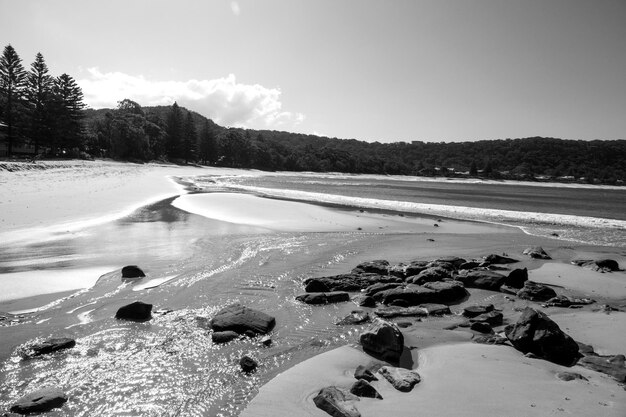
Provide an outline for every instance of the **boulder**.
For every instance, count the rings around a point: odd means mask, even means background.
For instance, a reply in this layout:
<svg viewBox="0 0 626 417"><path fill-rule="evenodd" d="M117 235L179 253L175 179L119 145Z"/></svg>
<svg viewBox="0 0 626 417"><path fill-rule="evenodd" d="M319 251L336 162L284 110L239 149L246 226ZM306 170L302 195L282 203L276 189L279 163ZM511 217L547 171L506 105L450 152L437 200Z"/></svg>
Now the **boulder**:
<svg viewBox="0 0 626 417"><path fill-rule="evenodd" d="M492 264L507 264L519 262L518 260L508 257L495 254L491 254L489 255L484 257L484 262L491 265Z"/></svg>
<svg viewBox="0 0 626 417"><path fill-rule="evenodd" d="M524 353L531 353L539 357L558 364L566 366L570 366L576 363L580 356L578 344L568 335L562 331L556 323L550 319L543 313L528 307L523 311L521 316L515 324L507 326L505 330L506 336L516 349Z"/></svg>
<svg viewBox="0 0 626 417"><path fill-rule="evenodd" d="M338 325L356 325L365 323L370 321L370 317L368 313L361 310L354 310L347 316L342 319L335 324Z"/></svg>
<svg viewBox="0 0 626 417"><path fill-rule="evenodd" d="M360 335L359 340L365 352L377 357L381 358L390 362L397 362L402 354L404 347L404 336L395 324L379 319L377 319Z"/></svg>
<svg viewBox="0 0 626 417"><path fill-rule="evenodd" d="M214 332L211 335L213 344L220 344L227 343L238 338L239 334L236 332L228 330L229 331Z"/></svg>
<svg viewBox="0 0 626 417"><path fill-rule="evenodd" d="M460 265L459 264L458 270L470 270L476 268L480 266L480 263L476 261L468 261L464 263Z"/></svg>
<svg viewBox="0 0 626 417"><path fill-rule="evenodd" d="M524 284L528 279L528 271L526 267L522 269L515 269L510 272L504 281L504 285L506 285L509 287L520 289L524 286Z"/></svg>
<svg viewBox="0 0 626 417"><path fill-rule="evenodd" d="M123 278L140 278L145 277L145 273L142 270L142 269L135 265L130 265L123 267L121 271L122 277Z"/></svg>
<svg viewBox="0 0 626 417"><path fill-rule="evenodd" d="M494 310L489 312L481 314L470 319L470 323L484 323L488 324L492 326L498 326L502 324L503 320L503 314L499 311Z"/></svg>
<svg viewBox="0 0 626 417"><path fill-rule="evenodd" d="M275 324L275 318L267 314L257 310L246 307L240 304L234 304L224 308L217 313L210 322L211 328L215 331L225 331L230 330L243 335L248 329L258 334L266 334L274 328Z"/></svg>
<svg viewBox="0 0 626 417"><path fill-rule="evenodd" d="M363 397L379 399L383 399L379 392L367 381L363 379L359 379L354 383L350 389L351 393L359 397Z"/></svg>
<svg viewBox="0 0 626 417"><path fill-rule="evenodd" d="M334 417L361 417L360 413L354 406L353 402L359 400L358 397L339 388L333 386L322 388L319 392L313 399L314 404L321 410Z"/></svg>
<svg viewBox="0 0 626 417"><path fill-rule="evenodd" d="M422 271L428 268L428 266L430 262L426 261L411 261L405 270L405 276L408 277L413 276L418 274Z"/></svg>
<svg viewBox="0 0 626 417"><path fill-rule="evenodd" d="M524 287L517 292L517 296L520 298L529 300L534 301L546 301L557 296L556 292L551 288L545 285L537 283L533 281L527 281L524 283Z"/></svg>
<svg viewBox="0 0 626 417"><path fill-rule="evenodd" d="M377 283L370 286L365 289L364 293L369 296L373 296L378 293L385 290L399 287L405 285L401 283Z"/></svg>
<svg viewBox="0 0 626 417"><path fill-rule="evenodd" d="M450 264L456 269L457 269L463 264L467 262L466 260L455 256L446 256L438 258L433 262L440 263L446 263Z"/></svg>
<svg viewBox="0 0 626 417"><path fill-rule="evenodd" d="M625 359L624 355L606 356L597 356L592 355L581 358L578 362L578 364L586 368L609 375L621 383L626 383L626 374Z"/></svg>
<svg viewBox="0 0 626 417"><path fill-rule="evenodd" d="M481 344L496 345L503 345L508 343L508 339L499 335L489 334L491 335L483 335L477 336L473 338L473 342Z"/></svg>
<svg viewBox="0 0 626 417"><path fill-rule="evenodd" d="M394 388L402 392L408 392L412 390L415 385L421 381L421 377L417 372L403 368L401 368L390 366L383 366L379 371L382 376L389 382L391 383Z"/></svg>
<svg viewBox="0 0 626 417"><path fill-rule="evenodd" d="M493 304L488 304L486 305L472 305L468 306L463 309L463 316L470 318L472 318L480 315L494 310L494 308Z"/></svg>
<svg viewBox="0 0 626 417"><path fill-rule="evenodd" d="M422 286L411 284L382 291L374 295L374 299L381 300L385 304L389 305L396 300L402 300L406 302L408 306L412 306L429 303L453 303L465 298L468 294L463 285L458 282L452 281L446 281L444 282L433 282L427 283Z"/></svg>
<svg viewBox="0 0 626 417"><path fill-rule="evenodd" d="M471 324L470 329L477 332L487 334L492 334L493 332L491 325L486 322L475 322Z"/></svg>
<svg viewBox="0 0 626 417"><path fill-rule="evenodd" d="M245 355L240 359L239 363L241 370L246 373L250 373L254 372L257 368L258 366L258 362L253 358L247 355Z"/></svg>
<svg viewBox="0 0 626 417"><path fill-rule="evenodd" d="M56 408L62 407L64 403L68 401L68 398L66 394L58 388L54 387L46 387L32 392L19 399L11 406L10 411L15 413L22 414L44 413Z"/></svg>
<svg viewBox="0 0 626 417"><path fill-rule="evenodd" d="M397 299L392 301L389 303L389 306L396 307L400 307L405 308L410 306L408 302L405 300L401 299Z"/></svg>
<svg viewBox="0 0 626 417"><path fill-rule="evenodd" d="M422 304L417 307L422 309L430 316L451 314L449 306L443 304L429 303L425 303L427 304Z"/></svg>
<svg viewBox="0 0 626 417"><path fill-rule="evenodd" d="M389 267L389 262L385 260L376 260L372 261L369 261L361 263L355 267L352 271L354 273L373 273L381 275L388 275Z"/></svg>
<svg viewBox="0 0 626 417"><path fill-rule="evenodd" d="M352 273L346 274L332 276L306 279L304 282L305 288L309 288L313 289L320 288L327 288L328 290L323 292L334 291L359 291L379 282L401 282L404 280L396 276L382 275L375 273ZM320 291L306 291L309 292L322 292Z"/></svg>
<svg viewBox="0 0 626 417"><path fill-rule="evenodd" d="M369 382L373 381L377 381L378 379L372 372L369 368L363 365L359 365L356 369L354 375L355 378L360 380L361 379L365 380Z"/></svg>
<svg viewBox="0 0 626 417"><path fill-rule="evenodd" d="M407 282L419 285L429 282L439 281L445 278L451 277L451 271L440 266L432 266L434 267L429 267L423 270L418 274L414 276L407 278Z"/></svg>
<svg viewBox="0 0 626 417"><path fill-rule="evenodd" d="M61 350L72 348L76 345L76 340L69 338L52 338L40 343L35 344L29 347L32 352L32 356L38 356L55 352Z"/></svg>
<svg viewBox="0 0 626 417"><path fill-rule="evenodd" d="M355 302L358 306L362 307L375 308L377 304L376 300L372 297L364 294L360 294L353 298L353 302Z"/></svg>
<svg viewBox="0 0 626 417"><path fill-rule="evenodd" d="M118 309L115 316L116 319L121 319L133 321L146 321L151 319L152 304L142 303L144 302L139 301L126 305Z"/></svg>
<svg viewBox="0 0 626 417"><path fill-rule="evenodd" d="M400 263L389 267L388 272L389 275L392 275L401 278L405 278L406 276L406 269L408 265L407 265L403 263Z"/></svg>
<svg viewBox="0 0 626 417"><path fill-rule="evenodd" d="M432 282L424 284L423 287L430 290L434 293L430 299L420 304L433 303L453 303L458 302L466 298L469 294L463 285L457 281L451 281Z"/></svg>
<svg viewBox="0 0 626 417"><path fill-rule="evenodd" d="M487 270L473 270L466 273L460 274L455 277L455 279L463 283L465 287L472 288L477 288L495 291L499 291L502 284L504 284L506 277L499 273Z"/></svg>
<svg viewBox="0 0 626 417"><path fill-rule="evenodd" d="M312 279L308 281L307 282L305 286L305 292L310 293L323 292L327 292L331 291L331 290L324 281L323 281L319 279Z"/></svg>
<svg viewBox="0 0 626 417"><path fill-rule="evenodd" d="M522 254L529 256L534 259L543 259L547 260L552 259L545 251L542 247L538 246L533 246L535 247L530 247L524 250Z"/></svg>
<svg viewBox="0 0 626 417"><path fill-rule="evenodd" d="M571 263L578 266L584 267L600 272L610 272L619 270L619 265L617 261L610 259L590 260L578 259L571 262Z"/></svg>
<svg viewBox="0 0 626 417"><path fill-rule="evenodd" d="M384 318L407 317L423 317L428 315L426 310L418 306L407 307L393 306L387 307L382 307L375 310L374 313L378 316Z"/></svg>
<svg viewBox="0 0 626 417"><path fill-rule="evenodd" d="M316 293L308 293L297 296L296 300L303 302L303 303L316 305L343 302L350 301L350 297L348 293L343 291L332 291L334 292Z"/></svg>

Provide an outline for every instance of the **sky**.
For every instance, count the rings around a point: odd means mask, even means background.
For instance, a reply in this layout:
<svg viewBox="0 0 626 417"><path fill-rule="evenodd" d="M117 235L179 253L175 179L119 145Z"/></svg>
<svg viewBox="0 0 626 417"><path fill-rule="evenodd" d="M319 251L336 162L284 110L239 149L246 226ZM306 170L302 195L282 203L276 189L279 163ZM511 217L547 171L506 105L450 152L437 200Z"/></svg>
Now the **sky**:
<svg viewBox="0 0 626 417"><path fill-rule="evenodd" d="M13 45L27 69L38 51L42 53L53 75L69 74L78 81L91 108L113 107L125 97L144 105L171 105L174 101L225 126L281 130L350 139L385 142L405 141L446 142L540 136L587 140L626 138L626 0L154 0L0 0L0 46Z"/></svg>

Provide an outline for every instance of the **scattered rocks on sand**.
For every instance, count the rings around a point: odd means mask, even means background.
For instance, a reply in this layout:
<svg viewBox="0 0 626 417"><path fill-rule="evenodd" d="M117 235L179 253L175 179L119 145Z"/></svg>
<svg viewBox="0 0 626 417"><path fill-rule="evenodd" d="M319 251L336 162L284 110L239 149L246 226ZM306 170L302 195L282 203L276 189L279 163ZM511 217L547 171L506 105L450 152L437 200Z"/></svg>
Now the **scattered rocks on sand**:
<svg viewBox="0 0 626 417"><path fill-rule="evenodd" d="M624 355L606 356L600 356L591 355L583 357L579 360L578 364L586 368L609 375L621 383L626 383L626 372L625 359Z"/></svg>
<svg viewBox="0 0 626 417"><path fill-rule="evenodd" d="M240 304L233 304L219 311L213 318L210 323L213 330L217 332L231 330L237 333L242 334L249 330L253 331L257 334L266 334L274 328L275 324L275 318L267 314L257 310L246 307Z"/></svg>
<svg viewBox="0 0 626 417"><path fill-rule="evenodd" d="M490 312L494 310L494 304L487 304L485 305L471 305L464 308L462 313L464 317L472 318L480 315L486 313Z"/></svg>
<svg viewBox="0 0 626 417"><path fill-rule="evenodd" d="M552 298L557 296L556 292L551 288L545 285L531 281L527 281L524 283L524 287L517 292L517 296L520 298L529 300L534 301L546 301Z"/></svg>
<svg viewBox="0 0 626 417"><path fill-rule="evenodd" d="M421 381L421 377L417 372L403 368L388 366L382 366L379 372L387 381L391 383L394 388L402 392L408 392L412 390L415 385Z"/></svg>
<svg viewBox="0 0 626 417"><path fill-rule="evenodd" d="M317 395L313 399L313 401L317 407L333 417L360 417L361 415L352 402L360 400L358 397L337 387L332 386L321 389Z"/></svg>
<svg viewBox="0 0 626 417"><path fill-rule="evenodd" d="M220 344L227 343L238 338L239 336L240 335L236 332L232 331L223 331L219 332L213 332L211 335L213 344Z"/></svg>
<svg viewBox="0 0 626 417"><path fill-rule="evenodd" d="M307 304L317 305L343 302L350 301L350 297L348 293L343 291L334 291L330 292L308 293L297 296L296 299L297 300Z"/></svg>
<svg viewBox="0 0 626 417"><path fill-rule="evenodd" d="M619 265L617 261L611 259L589 260L578 259L576 260L572 260L571 263L578 266L584 267L600 272L608 272L619 271Z"/></svg>
<svg viewBox="0 0 626 417"><path fill-rule="evenodd" d="M379 399L383 399L379 392L367 381L363 379L359 379L354 383L350 389L351 393L359 397L363 397Z"/></svg>
<svg viewBox="0 0 626 417"><path fill-rule="evenodd" d="M528 307L523 311L521 316L515 324L507 326L505 330L505 334L515 348L524 353L532 353L539 357L558 364L566 366L572 366L580 357L578 344L568 335L561 330L558 325L541 312Z"/></svg>
<svg viewBox="0 0 626 417"><path fill-rule="evenodd" d="M477 288L495 291L499 291L500 287L504 284L506 277L499 273L487 270L473 270L466 273L462 273L456 276L455 279L463 283L467 288Z"/></svg>
<svg viewBox="0 0 626 417"><path fill-rule="evenodd" d="M118 309L116 313L115 318L133 321L146 321L151 319L152 304L144 303L140 301L135 302L124 306Z"/></svg>
<svg viewBox="0 0 626 417"><path fill-rule="evenodd" d="M59 389L55 387L46 387L30 393L21 398L11 406L10 411L21 414L27 414L48 412L53 409L62 407L64 403L68 401L67 395Z"/></svg>
<svg viewBox="0 0 626 417"><path fill-rule="evenodd" d="M35 344L28 347L32 352L32 356L39 356L74 347L76 344L76 340L69 338L52 338L40 343Z"/></svg>
<svg viewBox="0 0 626 417"><path fill-rule="evenodd" d="M520 289L524 286L524 284L528 279L528 271L526 267L522 269L515 269L510 272L504 281L504 285L506 285L513 288Z"/></svg>
<svg viewBox="0 0 626 417"><path fill-rule="evenodd" d="M254 372L257 368L258 366L258 362L253 358L247 355L245 355L240 359L239 364L242 371L246 373L250 373Z"/></svg>
<svg viewBox="0 0 626 417"><path fill-rule="evenodd" d="M368 313L362 310L354 310L347 316L342 319L335 324L338 325L356 325L365 323L370 321L370 317Z"/></svg>
<svg viewBox="0 0 626 417"><path fill-rule="evenodd" d="M520 262L518 260L505 256L503 256L495 254L491 254L489 255L484 257L484 263L490 264L507 264Z"/></svg>
<svg viewBox="0 0 626 417"><path fill-rule="evenodd" d="M123 267L121 271L122 275L122 278L140 278L145 277L145 274L142 269L135 265L130 265Z"/></svg>
<svg viewBox="0 0 626 417"><path fill-rule="evenodd" d="M359 365L356 369L354 375L355 379L361 379L365 380L369 382L373 381L377 381L378 379L368 367L363 365Z"/></svg>
<svg viewBox="0 0 626 417"><path fill-rule="evenodd" d="M535 247L530 247L524 250L522 254L529 256L534 259L542 259L547 260L552 259L548 254L542 247L538 246L533 246Z"/></svg>
<svg viewBox="0 0 626 417"><path fill-rule="evenodd" d="M397 325L377 318L360 336L359 340L365 352L377 357L381 358L390 362L397 362L402 354L404 347L404 337Z"/></svg>

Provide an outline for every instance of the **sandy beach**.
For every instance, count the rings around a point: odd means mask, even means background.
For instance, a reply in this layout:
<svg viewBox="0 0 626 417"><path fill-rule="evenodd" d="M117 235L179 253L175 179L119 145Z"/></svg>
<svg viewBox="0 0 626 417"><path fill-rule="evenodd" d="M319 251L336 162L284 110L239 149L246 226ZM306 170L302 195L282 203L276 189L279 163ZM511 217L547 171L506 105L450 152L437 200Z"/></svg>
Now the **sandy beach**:
<svg viewBox="0 0 626 417"><path fill-rule="evenodd" d="M296 300L306 279L348 273L360 263L384 258L390 265L453 256L476 261L490 254L505 254L519 261L493 269L506 275L513 269L527 268L529 280L547 284L556 294L595 300L579 309L545 306L543 302L526 300L509 293L469 287L467 298L449 303L451 313L441 316L391 318L401 326L409 367L419 373L422 381L409 393L398 391L382 378L372 383L384 400L363 398L353 403L362 416L408 415L465 416L626 415L626 393L622 384L605 374L577 365L569 368L543 359L528 357L508 344L497 346L473 343L479 333L470 329L462 309L475 304L491 304L504 318L492 329L501 336L507 324L514 324L527 306L543 312L576 341L591 346L598 355L626 354L626 273L622 270L605 273L570 264L573 259L614 259L624 269L626 254L623 248L577 244L554 237L534 237L515 227L353 207L339 208L271 198L219 188L201 190L191 178L195 176L262 176L258 172L228 169L126 164L104 161L37 162L48 169L0 170L0 183L6 192L0 198L0 288L1 412L27 392L44 385L61 386L71 399L52 415L89 415L326 416L312 400L323 387L334 386L349 390L356 366L382 362L364 352L358 336L370 326L369 322L340 327L334 323L358 308L375 318L375 307L360 307L353 301L324 305L307 305ZM241 338L221 346L212 342L208 323L218 311L236 301L276 317L269 348L259 344L259 338ZM24 344L60 336L76 338L76 347L41 359L21 360ZM118 307L139 300L153 304L153 317L148 323L125 323L113 318ZM143 267L146 277L130 281L121 279L120 268L133 263ZM240 372L238 361L246 353L259 360L259 369L249 376ZM553 259L531 259L522 252L530 246L542 246ZM579 373L584 379L564 381L556 375L563 372Z"/></svg>

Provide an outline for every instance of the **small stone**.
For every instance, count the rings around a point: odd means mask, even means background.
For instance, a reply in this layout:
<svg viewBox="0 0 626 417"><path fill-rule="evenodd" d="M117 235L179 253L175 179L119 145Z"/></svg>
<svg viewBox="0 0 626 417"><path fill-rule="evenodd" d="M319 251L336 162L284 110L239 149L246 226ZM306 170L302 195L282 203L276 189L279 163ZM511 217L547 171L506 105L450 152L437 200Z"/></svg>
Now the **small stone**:
<svg viewBox="0 0 626 417"><path fill-rule="evenodd" d="M122 274L122 278L140 278L145 277L145 274L142 269L135 265L130 265L123 267L121 272Z"/></svg>
<svg viewBox="0 0 626 417"><path fill-rule="evenodd" d="M350 390L351 393L359 397L363 397L379 399L383 399L379 392L367 381L363 379L359 379L359 380L355 382L352 386Z"/></svg>
<svg viewBox="0 0 626 417"><path fill-rule="evenodd" d="M337 387L332 386L321 389L317 395L313 399L314 404L320 409L334 417L361 417L360 413L351 402L358 401L360 398Z"/></svg>
<svg viewBox="0 0 626 417"><path fill-rule="evenodd" d="M363 365L359 365L356 369L354 375L355 378L361 380L359 379L365 380L369 382L373 381L377 381L378 379L372 372L369 368Z"/></svg>
<svg viewBox="0 0 626 417"><path fill-rule="evenodd" d="M470 329L476 331L480 333L490 334L494 332L493 331L492 326L485 322L475 322L471 324Z"/></svg>
<svg viewBox="0 0 626 417"><path fill-rule="evenodd" d="M144 302L139 301L126 305L118 309L115 316L116 319L121 319L133 321L146 321L151 319L152 304L142 303Z"/></svg>
<svg viewBox="0 0 626 417"><path fill-rule="evenodd" d="M238 338L239 334L233 331L223 331L221 332L213 332L211 336L212 338L212 342L215 344L220 344L227 343Z"/></svg>
<svg viewBox="0 0 626 417"><path fill-rule="evenodd" d="M254 372L257 368L258 366L258 362L254 359L251 357L247 355L245 355L240 359L239 364L243 372L248 373Z"/></svg>
<svg viewBox="0 0 626 417"><path fill-rule="evenodd" d="M267 336L263 336L260 340L260 344L267 347L271 346L273 342L270 336L265 335Z"/></svg>
<svg viewBox="0 0 626 417"><path fill-rule="evenodd" d="M563 371L564 372L559 372L556 374L557 378L558 378L564 381L570 381L579 379L581 380L588 381L588 379L581 375L581 374L573 372Z"/></svg>
<svg viewBox="0 0 626 417"><path fill-rule="evenodd" d="M418 373L414 371L403 368L401 368L390 366L383 366L379 371L384 378L394 386L398 390L402 392L408 392L412 390L415 385L421 381L421 379Z"/></svg>
<svg viewBox="0 0 626 417"><path fill-rule="evenodd" d="M43 413L51 410L55 408L60 408L68 399L67 395L62 391L55 387L47 387L30 393L19 399L16 403L11 406L10 411L21 414Z"/></svg>

